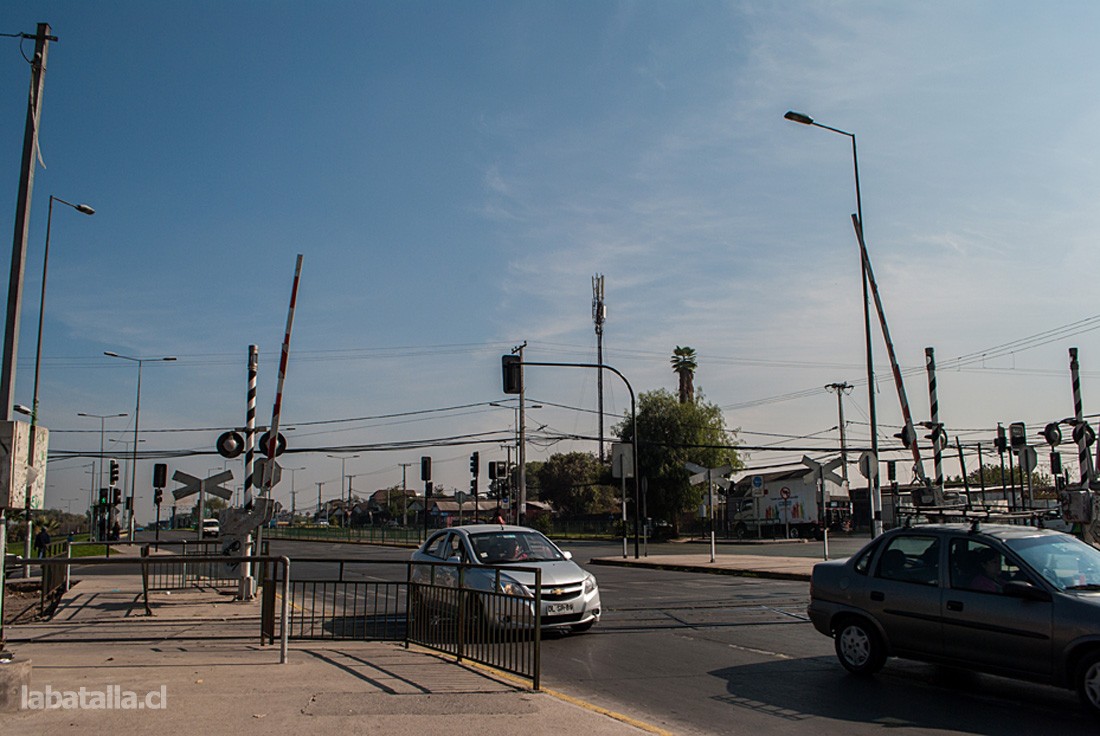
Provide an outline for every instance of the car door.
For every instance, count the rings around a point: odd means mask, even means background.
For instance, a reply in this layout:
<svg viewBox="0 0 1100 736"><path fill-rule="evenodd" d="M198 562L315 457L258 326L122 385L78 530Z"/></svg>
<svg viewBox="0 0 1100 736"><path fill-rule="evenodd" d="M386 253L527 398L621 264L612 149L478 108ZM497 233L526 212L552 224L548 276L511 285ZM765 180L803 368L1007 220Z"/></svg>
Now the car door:
<svg viewBox="0 0 1100 736"><path fill-rule="evenodd" d="M942 647L940 558L942 545L938 534L916 532L896 534L882 547L875 562L874 572L866 588L867 600L862 603L880 624L884 631L893 654L921 658L939 656Z"/></svg>
<svg viewBox="0 0 1100 736"><path fill-rule="evenodd" d="M1015 674L1048 677L1052 674L1052 633L1053 603L1049 600L1032 600L1006 595L1003 591L1004 582L1020 580L1038 585L1010 551L982 540L958 537L949 543L950 584L944 595L943 619L944 635L944 656L959 663L982 669L993 669ZM992 590L984 585L983 577L976 568L975 561L988 555L997 555L1001 564L997 584Z"/></svg>

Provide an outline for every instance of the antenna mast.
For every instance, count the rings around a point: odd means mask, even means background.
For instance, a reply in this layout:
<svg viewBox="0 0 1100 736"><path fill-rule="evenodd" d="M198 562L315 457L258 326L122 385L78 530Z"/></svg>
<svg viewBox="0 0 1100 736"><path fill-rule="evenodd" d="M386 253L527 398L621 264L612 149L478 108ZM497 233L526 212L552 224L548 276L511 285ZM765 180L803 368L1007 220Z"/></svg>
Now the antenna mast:
<svg viewBox="0 0 1100 736"><path fill-rule="evenodd" d="M598 376L597 380L599 423L599 458L601 462L605 461L603 382L603 324L606 318L606 306L604 302L604 275L596 274L592 279L593 298L592 305L592 312L597 340L597 354Z"/></svg>

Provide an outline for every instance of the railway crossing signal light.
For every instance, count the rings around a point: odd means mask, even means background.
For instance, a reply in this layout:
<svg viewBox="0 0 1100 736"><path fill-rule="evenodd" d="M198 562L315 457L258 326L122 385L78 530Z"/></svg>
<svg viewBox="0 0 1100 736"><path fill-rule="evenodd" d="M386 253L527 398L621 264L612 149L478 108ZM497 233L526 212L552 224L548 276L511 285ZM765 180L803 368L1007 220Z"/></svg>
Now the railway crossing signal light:
<svg viewBox="0 0 1100 736"><path fill-rule="evenodd" d="M1052 448L1060 444L1062 440L1062 434L1058 422L1051 422L1046 425L1042 433L1042 435L1046 441Z"/></svg>
<svg viewBox="0 0 1100 736"><path fill-rule="evenodd" d="M907 424L903 427L902 431L893 435L900 440L904 448L909 449L912 447L916 440L914 431L911 425Z"/></svg>

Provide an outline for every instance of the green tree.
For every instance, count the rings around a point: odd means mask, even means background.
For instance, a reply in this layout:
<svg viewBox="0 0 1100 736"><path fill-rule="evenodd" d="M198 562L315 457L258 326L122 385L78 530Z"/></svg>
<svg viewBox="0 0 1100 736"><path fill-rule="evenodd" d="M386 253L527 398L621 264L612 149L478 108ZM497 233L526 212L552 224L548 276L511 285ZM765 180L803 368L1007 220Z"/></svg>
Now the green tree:
<svg viewBox="0 0 1100 736"><path fill-rule="evenodd" d="M670 360L673 371L679 375L679 403L689 403L695 400L695 394L693 382L695 371L697 367L696 351L690 347L684 347L676 346Z"/></svg>
<svg viewBox="0 0 1100 736"><path fill-rule="evenodd" d="M540 467L537 475L541 493L541 500L551 503L557 511L566 515L575 515L606 512L614 508L614 489L602 483L606 469L593 454L584 451L551 455Z"/></svg>
<svg viewBox="0 0 1100 736"><path fill-rule="evenodd" d="M640 394L637 407L637 425L639 444L638 466L640 475L648 480L647 513L656 519L669 521L678 535L680 515L699 506L705 490L702 485L694 486L689 483L690 474L685 467L685 461L705 467L717 467L728 463L735 470L744 466L737 451L732 447L720 407L707 403L700 392L694 402L680 403L670 391L660 389ZM635 432L634 422L628 416L613 429L624 443L632 442Z"/></svg>
<svg viewBox="0 0 1100 736"><path fill-rule="evenodd" d="M986 488L999 490L1002 486L1002 470L1000 466L995 464L987 464L978 469L971 470L966 476L971 492L980 491L983 481ZM1054 481L1052 476L1032 470L1030 480L1032 491L1041 496L1051 496L1054 492ZM1026 487L1028 483L1028 478L1021 470L1019 466L1014 464L1011 469L1006 465L1003 472L1003 481L1005 486ZM956 476L947 480L959 484L963 483L962 476Z"/></svg>

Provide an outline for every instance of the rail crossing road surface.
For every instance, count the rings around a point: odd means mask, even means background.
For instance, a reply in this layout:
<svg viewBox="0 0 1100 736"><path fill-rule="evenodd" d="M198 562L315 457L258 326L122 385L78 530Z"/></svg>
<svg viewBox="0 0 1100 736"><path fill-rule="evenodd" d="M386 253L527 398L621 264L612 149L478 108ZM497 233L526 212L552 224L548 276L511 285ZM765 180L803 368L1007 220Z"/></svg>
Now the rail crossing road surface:
<svg viewBox="0 0 1100 736"><path fill-rule="evenodd" d="M897 728L908 734L996 734L1000 736L1033 736L1037 733L1096 733L1096 723L1080 709L1075 694L1057 689L892 659L875 678L862 679L847 675L835 658L830 640L814 631L805 614L808 583L703 573L588 564L593 557L621 557L621 543L563 543L599 580L604 610L601 622L586 634L543 637L542 687L569 695L683 736L738 733L795 735L844 734L881 736L884 728ZM272 553L303 557L342 556L359 558L405 560L409 550L332 543L272 542ZM821 545L786 543L739 548L750 554L816 555ZM669 545L653 546L650 554L670 554ZM848 539L849 553L866 541ZM719 554L736 554L737 548L719 547ZM309 562L291 566L301 573ZM349 568L348 575L371 575ZM831 541L833 557L840 551Z"/></svg>

